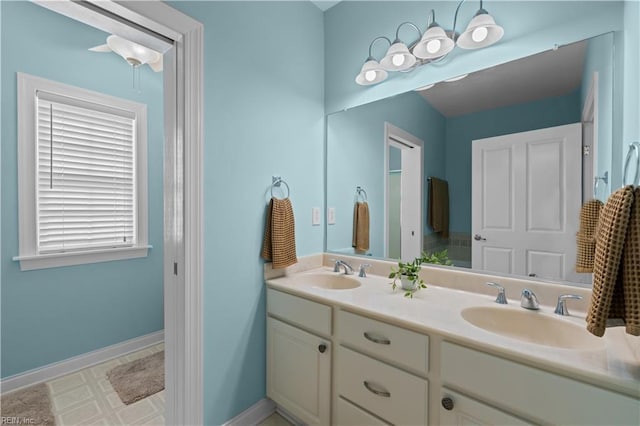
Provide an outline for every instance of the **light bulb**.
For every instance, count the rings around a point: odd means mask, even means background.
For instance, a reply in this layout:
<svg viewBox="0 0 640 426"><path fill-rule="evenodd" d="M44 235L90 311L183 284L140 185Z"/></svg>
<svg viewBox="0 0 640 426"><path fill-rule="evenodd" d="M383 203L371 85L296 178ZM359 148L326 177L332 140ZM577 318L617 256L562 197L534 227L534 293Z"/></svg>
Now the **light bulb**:
<svg viewBox="0 0 640 426"><path fill-rule="evenodd" d="M437 39L433 39L435 40L430 40L427 44L426 48L429 53L433 54L439 51L441 47L441 41Z"/></svg>
<svg viewBox="0 0 640 426"><path fill-rule="evenodd" d="M394 56L393 54L392 61L393 65L398 67L402 65L405 61L404 55L400 54L395 54Z"/></svg>
<svg viewBox="0 0 640 426"><path fill-rule="evenodd" d="M372 70L370 70L365 73L365 80L369 82L374 81L376 77L376 72Z"/></svg>
<svg viewBox="0 0 640 426"><path fill-rule="evenodd" d="M482 26L480 26L473 30L472 35L472 40L477 43L479 43L485 40L488 34L488 31L486 27Z"/></svg>

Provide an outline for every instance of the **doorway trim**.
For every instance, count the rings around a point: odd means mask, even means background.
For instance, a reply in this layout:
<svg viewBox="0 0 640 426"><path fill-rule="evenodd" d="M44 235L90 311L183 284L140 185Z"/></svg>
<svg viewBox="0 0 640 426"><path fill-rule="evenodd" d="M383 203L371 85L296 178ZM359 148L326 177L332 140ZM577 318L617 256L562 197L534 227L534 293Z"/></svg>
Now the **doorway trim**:
<svg viewBox="0 0 640 426"><path fill-rule="evenodd" d="M104 0L64 1L32 0L41 6L107 32L156 48L164 53L164 119L165 127L164 190L164 306L165 360L165 412L166 424L196 425L203 424L203 354L202 331L203 242L202 238L203 224L203 75L204 71L203 24L159 1L139 2Z"/></svg>
<svg viewBox="0 0 640 426"><path fill-rule="evenodd" d="M583 131L582 141L583 149L582 154L583 198L583 202L597 197L594 179L598 172L597 164L598 156L598 104L599 82L599 76L598 72L594 72L592 78L584 104L581 119Z"/></svg>
<svg viewBox="0 0 640 426"><path fill-rule="evenodd" d="M383 220L384 224L383 245L383 257L388 258L389 226L388 219L389 199L389 149L391 142L411 148L419 148L420 180L420 198L418 206L420 221L420 251L421 253L424 241L424 226L423 213L424 191L421 189L424 188L424 159L423 161L424 142L408 132L388 122L384 122L384 203Z"/></svg>

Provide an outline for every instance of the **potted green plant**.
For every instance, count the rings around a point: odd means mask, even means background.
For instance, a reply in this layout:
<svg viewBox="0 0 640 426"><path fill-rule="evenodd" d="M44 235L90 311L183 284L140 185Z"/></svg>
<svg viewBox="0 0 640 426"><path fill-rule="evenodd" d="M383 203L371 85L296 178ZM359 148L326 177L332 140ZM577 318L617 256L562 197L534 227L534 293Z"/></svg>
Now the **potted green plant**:
<svg viewBox="0 0 640 426"><path fill-rule="evenodd" d="M407 263L399 261L397 268L392 267L392 269L389 278L394 280L391 284L394 291L397 286L397 281L400 280L400 286L405 292L404 296L407 297L413 298L413 293L422 288L427 288L423 281L419 276L422 260L421 258L417 258L412 262Z"/></svg>
<svg viewBox="0 0 640 426"><path fill-rule="evenodd" d="M420 259L422 264L432 264L448 266L453 266L452 261L448 257L448 253L447 248L439 252L434 252L430 254L423 252Z"/></svg>

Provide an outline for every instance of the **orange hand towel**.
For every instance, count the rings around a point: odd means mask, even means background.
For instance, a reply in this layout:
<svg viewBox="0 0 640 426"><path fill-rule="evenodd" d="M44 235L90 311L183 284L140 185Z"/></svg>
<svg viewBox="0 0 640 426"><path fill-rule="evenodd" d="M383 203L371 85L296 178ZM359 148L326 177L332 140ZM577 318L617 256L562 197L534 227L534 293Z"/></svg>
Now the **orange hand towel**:
<svg viewBox="0 0 640 426"><path fill-rule="evenodd" d="M622 294L623 300L615 299L613 301L612 311L609 316L621 316L625 324L625 333L640 337L640 187L635 189L634 202L631 211L623 254L622 272L621 276L622 286ZM619 309L621 304L624 309Z"/></svg>
<svg viewBox="0 0 640 426"><path fill-rule="evenodd" d="M270 200L267 212L262 252L261 257L268 261L272 261L272 267L276 269L290 266L297 263L295 240L295 225L293 211L291 203L289 199L278 199L274 197Z"/></svg>
<svg viewBox="0 0 640 426"><path fill-rule="evenodd" d="M352 247L354 247L356 252L365 252L370 248L369 236L370 232L369 231L369 211L367 202L356 202L354 206Z"/></svg>
<svg viewBox="0 0 640 426"><path fill-rule="evenodd" d="M635 242L625 247L631 213L631 209L634 202L634 191L632 186L626 186L613 193L609 198L601 211L599 223L597 228L592 295L588 314L586 319L588 331L597 336L604 336L605 326L621 325L626 315L625 309L624 290L625 284L622 278L621 264L623 263L623 253L627 247L632 250L634 246L638 248L639 243ZM632 271L627 271L637 273L638 264L631 266ZM633 213L637 216L638 212Z"/></svg>
<svg viewBox="0 0 640 426"><path fill-rule="evenodd" d="M576 272L581 273L588 273L593 272L593 268L596 240L595 242L598 220L603 203L599 200L594 199L586 202L581 208L580 217L580 227L577 236L577 249Z"/></svg>

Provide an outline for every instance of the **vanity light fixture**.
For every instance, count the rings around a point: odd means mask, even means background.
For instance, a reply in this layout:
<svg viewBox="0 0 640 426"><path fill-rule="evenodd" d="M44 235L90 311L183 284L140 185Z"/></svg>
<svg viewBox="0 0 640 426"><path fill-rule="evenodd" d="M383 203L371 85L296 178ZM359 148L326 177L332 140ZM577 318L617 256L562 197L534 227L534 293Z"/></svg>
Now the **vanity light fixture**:
<svg viewBox="0 0 640 426"><path fill-rule="evenodd" d="M470 74L464 74L448 79L444 80L444 81L449 83L461 80L467 77Z"/></svg>
<svg viewBox="0 0 640 426"><path fill-rule="evenodd" d="M374 39L369 46L369 55L356 79L356 83L362 85L370 85L379 83L387 79L389 71L408 72L428 63L442 60L457 46L463 49L475 49L487 47L499 41L504 35L504 29L496 23L494 18L483 8L483 0L480 0L480 8L467 26L466 30L459 35L456 31L457 18L460 8L466 0L461 0L455 11L453 29L448 32L435 22L435 11L431 9L426 30L423 34L417 26L410 22L403 22L396 28L396 37L393 43L386 37L381 36ZM408 45L399 38L400 29L405 25L409 25L416 29L419 35L418 40ZM378 62L372 55L373 44L379 39L384 39L389 43L389 47L384 57ZM454 78L447 81L455 81Z"/></svg>
<svg viewBox="0 0 640 426"><path fill-rule="evenodd" d="M433 84L430 84L416 88L414 91L418 91L416 92L427 90L435 86L435 83L431 83Z"/></svg>

